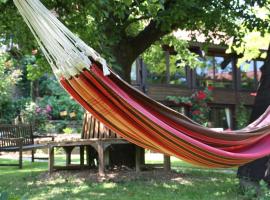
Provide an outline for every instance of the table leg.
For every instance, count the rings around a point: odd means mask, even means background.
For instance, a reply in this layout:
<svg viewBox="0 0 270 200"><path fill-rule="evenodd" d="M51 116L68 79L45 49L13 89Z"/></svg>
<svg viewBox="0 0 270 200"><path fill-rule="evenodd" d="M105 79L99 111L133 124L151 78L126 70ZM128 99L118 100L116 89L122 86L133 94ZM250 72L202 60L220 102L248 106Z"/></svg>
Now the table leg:
<svg viewBox="0 0 270 200"><path fill-rule="evenodd" d="M49 173L51 174L53 172L54 164L54 146L49 146L49 158L48 163L49 167L48 165L49 169Z"/></svg>

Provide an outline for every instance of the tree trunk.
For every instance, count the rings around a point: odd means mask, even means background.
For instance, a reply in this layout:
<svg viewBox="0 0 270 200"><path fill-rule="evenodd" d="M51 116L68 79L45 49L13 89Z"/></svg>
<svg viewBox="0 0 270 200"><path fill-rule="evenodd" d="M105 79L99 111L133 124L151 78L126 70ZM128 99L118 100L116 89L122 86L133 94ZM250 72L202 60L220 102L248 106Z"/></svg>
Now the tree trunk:
<svg viewBox="0 0 270 200"><path fill-rule="evenodd" d="M132 63L137 59L132 60L131 59L129 64L127 61L122 61L126 58L118 58L116 59L117 61L117 65L113 67L113 68L118 75L126 81L126 82L131 83L131 73Z"/></svg>
<svg viewBox="0 0 270 200"><path fill-rule="evenodd" d="M120 69L118 70L119 74L123 79L129 83L131 82L131 78L130 76L132 64L136 59L138 57L134 53L132 45L131 47L128 41L124 40L114 47L113 48L112 52L117 64Z"/></svg>
<svg viewBox="0 0 270 200"><path fill-rule="evenodd" d="M267 57L265 63L261 68L262 75L261 77L259 86L255 100L254 106L252 112L250 122L252 122L256 120L262 114L263 114L270 104L270 52L270 48L269 48L267 53ZM238 168L237 176L241 179L240 183L244 183L248 181L250 182L259 183L260 180L264 180L268 182L270 185L270 175L268 174L269 156L262 158L249 163Z"/></svg>

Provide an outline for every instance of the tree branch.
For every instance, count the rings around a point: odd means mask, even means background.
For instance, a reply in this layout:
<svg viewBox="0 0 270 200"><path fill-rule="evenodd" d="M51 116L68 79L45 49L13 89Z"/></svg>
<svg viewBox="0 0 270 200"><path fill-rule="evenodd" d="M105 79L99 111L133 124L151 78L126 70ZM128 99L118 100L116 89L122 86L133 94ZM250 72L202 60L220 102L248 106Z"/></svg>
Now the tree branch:
<svg viewBox="0 0 270 200"><path fill-rule="evenodd" d="M132 44L133 52L136 56L141 54L155 42L165 35L170 33L170 32L176 28L181 24L183 24L182 20L179 19L176 23L171 24L170 28L166 30L165 31L162 27L163 24L156 19L161 18L175 9L177 2L178 1L172 0L166 0L164 3L164 9L160 9L155 20L151 20L149 24L145 27L145 29L141 31L138 35L132 38L129 38L130 43ZM162 22L164 23L166 23L167 22Z"/></svg>
<svg viewBox="0 0 270 200"><path fill-rule="evenodd" d="M134 52L134 54L138 55L140 54L149 47L156 41L160 39L163 36L169 33L171 31L162 31L160 27L161 26L158 26L156 21L152 20L144 30L142 31L136 36L130 40L131 45L132 44Z"/></svg>
<svg viewBox="0 0 270 200"><path fill-rule="evenodd" d="M125 30L130 24L137 22L141 20L151 19L150 18L149 16L141 16L143 17L135 18L131 19L126 21L121 27L121 29Z"/></svg>

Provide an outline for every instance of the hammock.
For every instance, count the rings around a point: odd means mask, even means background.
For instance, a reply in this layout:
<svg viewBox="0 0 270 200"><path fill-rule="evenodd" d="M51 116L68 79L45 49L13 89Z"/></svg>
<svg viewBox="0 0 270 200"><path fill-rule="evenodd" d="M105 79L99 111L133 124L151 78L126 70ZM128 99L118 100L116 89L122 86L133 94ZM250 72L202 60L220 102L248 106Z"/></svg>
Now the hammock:
<svg viewBox="0 0 270 200"><path fill-rule="evenodd" d="M16 6L36 38L43 52L64 89L82 106L108 127L127 140L139 146L155 151L174 156L191 163L202 166L223 168L239 166L259 158L270 154L270 108L257 120L242 130L234 131L215 131L199 125L183 115L151 99L141 92L132 87L107 67L106 62L102 57L71 32L48 10L37 0L13 0Z"/></svg>

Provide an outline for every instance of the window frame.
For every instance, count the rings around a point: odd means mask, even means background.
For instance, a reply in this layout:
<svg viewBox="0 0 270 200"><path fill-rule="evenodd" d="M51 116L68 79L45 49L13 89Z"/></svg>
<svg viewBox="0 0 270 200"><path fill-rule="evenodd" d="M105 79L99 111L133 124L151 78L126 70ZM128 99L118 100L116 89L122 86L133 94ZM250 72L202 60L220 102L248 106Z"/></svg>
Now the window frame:
<svg viewBox="0 0 270 200"><path fill-rule="evenodd" d="M239 91L255 91L257 88L259 84L258 75L258 70L261 70L257 68L259 67L258 66L257 62L259 61L264 62L264 60L262 59L255 59L253 60L249 61L253 63L253 69L254 73L253 78L253 87L251 88L243 88L242 85L242 79L241 74L242 72L240 67L237 67L238 77L238 85Z"/></svg>
<svg viewBox="0 0 270 200"><path fill-rule="evenodd" d="M224 59L228 58L228 55L219 53L211 53L206 56L213 58L211 59L213 64L213 65L211 69L213 69L213 79L211 79L197 78L199 77L196 71L197 68L194 68L194 83L193 85L194 87L200 89L205 87L198 85L199 81L206 80L211 80L213 82L213 86L215 86L215 83L220 81L217 80L215 76L217 69L217 63L215 57L222 57ZM218 89L223 90L230 90L235 89L235 83L234 85L236 79L235 72L235 63L233 58L231 61L226 67L230 64L231 64L232 68L231 66L232 80L230 81L224 81L227 82L231 82L231 87L217 87Z"/></svg>

